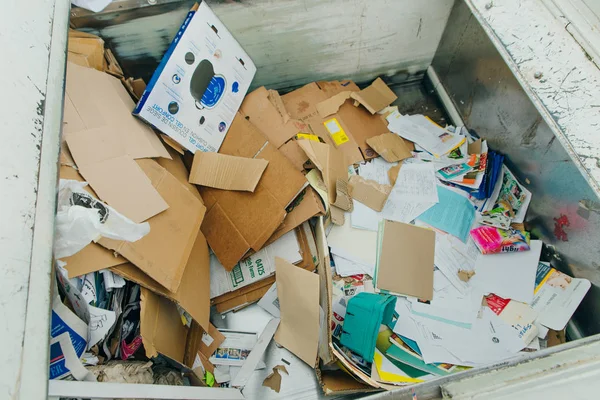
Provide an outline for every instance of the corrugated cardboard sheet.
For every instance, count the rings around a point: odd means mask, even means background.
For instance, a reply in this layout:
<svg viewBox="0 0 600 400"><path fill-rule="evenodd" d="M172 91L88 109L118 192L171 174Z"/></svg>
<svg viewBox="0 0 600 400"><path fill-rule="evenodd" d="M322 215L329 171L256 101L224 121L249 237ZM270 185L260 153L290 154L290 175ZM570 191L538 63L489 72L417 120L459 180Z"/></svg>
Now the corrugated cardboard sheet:
<svg viewBox="0 0 600 400"><path fill-rule="evenodd" d="M382 211L383 208L391 191L392 187L391 185L384 185L372 180L368 180L358 175L352 175L349 180L350 192L352 198L358 201L376 211Z"/></svg>
<svg viewBox="0 0 600 400"><path fill-rule="evenodd" d="M242 116L238 114L234 120L219 152L223 154L268 160L269 164L253 193L221 190L203 187L200 191L208 210L202 226L202 230L211 248L225 269L231 270L250 249L259 251L281 224L286 214L285 209L307 184L306 178L272 145L268 141L261 132Z"/></svg>
<svg viewBox="0 0 600 400"><path fill-rule="evenodd" d="M268 160L232 156L223 154L206 152L196 152L189 177L190 182L197 185L227 190L236 190L253 192L268 164Z"/></svg>

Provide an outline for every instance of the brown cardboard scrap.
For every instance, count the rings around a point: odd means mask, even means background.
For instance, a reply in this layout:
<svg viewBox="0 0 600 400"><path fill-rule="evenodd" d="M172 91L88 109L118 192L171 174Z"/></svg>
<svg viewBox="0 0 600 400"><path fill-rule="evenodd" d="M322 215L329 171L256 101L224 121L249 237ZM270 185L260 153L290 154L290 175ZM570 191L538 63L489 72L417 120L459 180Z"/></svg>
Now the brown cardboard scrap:
<svg viewBox="0 0 600 400"><path fill-rule="evenodd" d="M383 238L379 255L376 287L394 293L416 297L425 300L431 300L433 295L433 281L435 238L435 231L403 223L385 220L383 230Z"/></svg>
<svg viewBox="0 0 600 400"><path fill-rule="evenodd" d="M401 167L402 166L402 162L399 163L399 164L395 166L390 168L388 171L388 177L392 186L394 186Z"/></svg>
<svg viewBox="0 0 600 400"><path fill-rule="evenodd" d="M105 67L104 50L104 42L100 37L90 34L82 35L83 32L80 32L70 29L68 39L68 50L67 59L80 65L86 67L93 68L99 71L104 71Z"/></svg>
<svg viewBox="0 0 600 400"><path fill-rule="evenodd" d="M321 89L317 83L313 82L280 97L291 117L299 120L308 122L316 118L320 119L316 106L319 102L326 100L328 97Z"/></svg>
<svg viewBox="0 0 600 400"><path fill-rule="evenodd" d="M234 190L254 192L254 191L268 164L268 160L239 157L210 152L196 152L189 178L190 182L198 185L227 190Z"/></svg>
<svg viewBox="0 0 600 400"><path fill-rule="evenodd" d="M337 151L329 145L308 140L299 140L298 143L309 158L321 172L324 180L327 185L330 204L334 204L336 200L336 191L338 179L345 181L349 178L345 156L342 152Z"/></svg>
<svg viewBox="0 0 600 400"><path fill-rule="evenodd" d="M285 372L288 376L289 374L287 370L284 365L278 365L272 368L273 372L266 377L263 382L263 386L268 387L278 393L279 393L281 385L282 377L279 372L280 371Z"/></svg>
<svg viewBox="0 0 600 400"><path fill-rule="evenodd" d="M348 181L347 177L346 179L338 178L336 181L336 197L335 195L336 201L332 205L341 209L345 211L353 211L353 204L351 195L349 192Z"/></svg>
<svg viewBox="0 0 600 400"><path fill-rule="evenodd" d="M105 73L89 68L82 67L71 63L67 63L65 102L65 111L69 108L70 112L65 112L64 119L63 132L67 137L72 132L88 129L101 128L105 127L121 144L125 148L126 154L133 158L170 157L168 153L158 137L151 128L132 116L131 112L135 106L131 98L119 80Z"/></svg>
<svg viewBox="0 0 600 400"><path fill-rule="evenodd" d="M242 116L237 114L220 149L221 154L267 160L269 164L253 193L221 190L201 186L200 191L208 210L202 226L202 231L215 254L221 263L227 270L231 270L250 249L258 252L282 223L286 214L285 209L302 191L308 184L305 177L293 167L281 152L271 145L260 131Z"/></svg>
<svg viewBox="0 0 600 400"><path fill-rule="evenodd" d="M471 270L465 270L459 269L458 273L457 273L460 280L464 282L468 282L475 274L475 271Z"/></svg>
<svg viewBox="0 0 600 400"><path fill-rule="evenodd" d="M178 288L204 216L206 209L198 199L170 173L153 160L137 160L138 164L151 181L153 185L170 206L167 210L149 219L150 233L135 243L102 238L97 242L107 248L115 251L123 256L171 292L176 292Z"/></svg>
<svg viewBox="0 0 600 400"><path fill-rule="evenodd" d="M291 139L299 132L310 132L310 129L306 123L295 119L291 119L285 108L282 108L284 102L272 91L268 91L265 87L261 87L246 95L240 108L240 112L249 118L250 122L258 128L267 138L271 144L278 148Z"/></svg>
<svg viewBox="0 0 600 400"><path fill-rule="evenodd" d="M348 91L344 91L337 94L321 102L316 105L317 110L320 116L324 118L334 114L338 111L340 107L344 104L347 99L351 98L352 92Z"/></svg>
<svg viewBox="0 0 600 400"><path fill-rule="evenodd" d="M547 339L547 347L553 347L561 344L566 343L566 333L565 329L558 331L550 329L548 332Z"/></svg>
<svg viewBox="0 0 600 400"><path fill-rule="evenodd" d="M232 292L226 293L211 300L211 305L215 305L220 313L219 309L224 310L229 310L259 300L275 281L275 276L271 276L262 280L261 280L239 289Z"/></svg>
<svg viewBox="0 0 600 400"><path fill-rule="evenodd" d="M104 54L105 60L107 64L104 71L118 78L124 78L124 73L117 60L110 48L106 48ZM139 88L135 88L138 94L138 97L141 97L141 93L143 93L143 89L140 93ZM145 83L144 86L145 89Z"/></svg>
<svg viewBox="0 0 600 400"><path fill-rule="evenodd" d="M376 211L382 211L383 208L391 191L392 187L391 185L383 185L372 180L368 180L358 175L352 175L349 180L350 193L353 199L358 201Z"/></svg>
<svg viewBox="0 0 600 400"><path fill-rule="evenodd" d="M180 286L176 292L170 292L134 265L130 263L125 263L112 268L111 271L117 274L177 303L193 317L203 328L208 329L209 325L210 307L210 277L209 250L205 239L201 232L199 233L193 247L182 277Z"/></svg>
<svg viewBox="0 0 600 400"><path fill-rule="evenodd" d="M231 311L237 311L258 301L262 298L269 289L270 286L263 286L248 292L242 295L239 295L228 300L220 302L215 306L217 311L222 314ZM269 279L275 280L274 275Z"/></svg>
<svg viewBox="0 0 600 400"><path fill-rule="evenodd" d="M314 367L317 361L317 350L319 342L319 328L320 324L319 307L319 275L300 269L277 256L275 260L277 289L281 313L281 322L275 336L275 340L308 364L309 366Z"/></svg>
<svg viewBox="0 0 600 400"><path fill-rule="evenodd" d="M298 171L303 171L308 160L308 158L303 150L301 149L296 140L291 140L286 143L282 145L279 149L287 158Z"/></svg>
<svg viewBox="0 0 600 400"><path fill-rule="evenodd" d="M389 88L381 78L377 78L372 84L359 92L352 93L352 98L356 100L366 108L372 114L376 113L388 106L398 98L393 91Z"/></svg>
<svg viewBox="0 0 600 400"><path fill-rule="evenodd" d="M393 133L387 133L367 139L367 143L380 155L388 162L396 162L411 157L412 154L401 137Z"/></svg>
<svg viewBox="0 0 600 400"><path fill-rule="evenodd" d="M468 144L468 154L481 154L482 148L482 140L480 139L478 139L472 143Z"/></svg>
<svg viewBox="0 0 600 400"><path fill-rule="evenodd" d="M168 205L154 187L148 178L133 159L126 153L125 149L106 127L70 133L66 139L71 153L78 167L81 174L103 201L134 222L139 223L167 209Z"/></svg>
<svg viewBox="0 0 600 400"><path fill-rule="evenodd" d="M331 222L336 225L341 226L343 226L345 222L345 215L344 211L337 207L333 206L330 209Z"/></svg>
<svg viewBox="0 0 600 400"><path fill-rule="evenodd" d="M299 226L311 218L318 215L325 215L325 209L322 200L312 187L307 187L294 201L287 209L288 213L281 224L269 239L266 244L270 244L282 236L286 233Z"/></svg>
<svg viewBox="0 0 600 400"><path fill-rule="evenodd" d="M204 330L193 320L190 329L182 323L178 312L175 303L142 287L141 291L140 330L146 354L150 358L162 354L177 362L186 365L188 369L192 367L196 354L201 354L208 358L224 340L224 336L210 323L208 331Z"/></svg>
<svg viewBox="0 0 600 400"><path fill-rule="evenodd" d="M126 259L118 255L114 252L106 249L95 243L91 243L77 253L69 257L64 258L61 260L67 263L65 268L68 272L69 278L80 276L93 272L127 263Z"/></svg>

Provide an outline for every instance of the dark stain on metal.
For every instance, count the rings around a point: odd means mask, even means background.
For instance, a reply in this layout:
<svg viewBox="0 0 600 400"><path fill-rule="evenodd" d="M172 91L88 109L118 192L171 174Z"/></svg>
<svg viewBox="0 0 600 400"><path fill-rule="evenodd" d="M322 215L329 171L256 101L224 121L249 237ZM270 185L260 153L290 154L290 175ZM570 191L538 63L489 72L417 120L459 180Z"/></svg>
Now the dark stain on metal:
<svg viewBox="0 0 600 400"><path fill-rule="evenodd" d="M422 27L422 22L423 22L422 18L419 18L419 23L416 35L417 39L419 37Z"/></svg>
<svg viewBox="0 0 600 400"><path fill-rule="evenodd" d="M531 126L528 128L522 136L521 145L524 146L528 146L532 144L535 139L537 132L538 127L542 121L542 117L538 116Z"/></svg>
<svg viewBox="0 0 600 400"><path fill-rule="evenodd" d="M570 223L569 219L566 215L562 214L561 214L559 218L554 218L555 223L554 230L554 235L557 239L565 242L568 241L568 236L565 230L564 231L564 227L569 227Z"/></svg>

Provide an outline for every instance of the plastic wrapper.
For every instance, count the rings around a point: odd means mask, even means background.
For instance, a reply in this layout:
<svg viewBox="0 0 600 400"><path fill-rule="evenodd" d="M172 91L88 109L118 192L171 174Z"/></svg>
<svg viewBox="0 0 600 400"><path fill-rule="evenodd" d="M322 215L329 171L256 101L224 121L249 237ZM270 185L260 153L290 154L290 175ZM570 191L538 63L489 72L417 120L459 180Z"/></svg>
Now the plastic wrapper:
<svg viewBox="0 0 600 400"><path fill-rule="evenodd" d="M505 230L490 226L481 226L470 231L471 236L481 253L486 254L513 252L518 252L530 250L529 242L530 240L529 233L512 229Z"/></svg>
<svg viewBox="0 0 600 400"><path fill-rule="evenodd" d="M70 256L80 251L91 242L103 237L134 242L140 239L150 232L150 227L147 222L136 224L109 206L96 199L83 189L88 183L71 180L60 179L56 220L56 234L54 248L54 252L57 259Z"/></svg>

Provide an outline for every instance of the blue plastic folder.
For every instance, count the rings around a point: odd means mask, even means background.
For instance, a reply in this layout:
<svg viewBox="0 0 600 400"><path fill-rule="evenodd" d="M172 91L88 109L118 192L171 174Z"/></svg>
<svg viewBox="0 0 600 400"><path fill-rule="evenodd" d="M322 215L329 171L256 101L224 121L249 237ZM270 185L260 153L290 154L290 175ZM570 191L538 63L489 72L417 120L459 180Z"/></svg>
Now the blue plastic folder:
<svg viewBox="0 0 600 400"><path fill-rule="evenodd" d="M369 362L373 362L374 354L377 338L381 324L390 325L394 316L396 300L395 296L362 292L349 299L348 303L341 336L341 344L355 352Z"/></svg>
<svg viewBox="0 0 600 400"><path fill-rule="evenodd" d="M466 242L471 227L475 217L475 208L469 199L454 191L438 185L438 192L439 202L419 216L418 220L426 223L436 228L453 235L460 239L461 241Z"/></svg>

